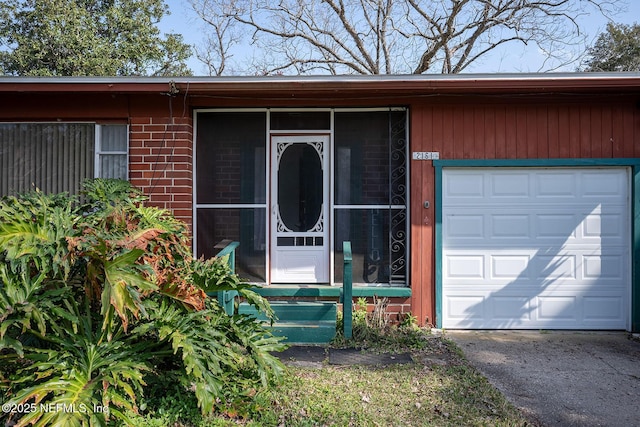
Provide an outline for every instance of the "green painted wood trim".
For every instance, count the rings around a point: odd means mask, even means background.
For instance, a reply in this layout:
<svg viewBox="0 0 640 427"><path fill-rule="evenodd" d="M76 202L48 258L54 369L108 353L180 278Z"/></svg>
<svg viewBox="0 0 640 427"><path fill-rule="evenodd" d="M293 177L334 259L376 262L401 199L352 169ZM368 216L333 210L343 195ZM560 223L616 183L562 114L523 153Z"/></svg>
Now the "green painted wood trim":
<svg viewBox="0 0 640 427"><path fill-rule="evenodd" d="M232 274L235 274L235 252L240 242L228 242L222 241L227 244L216 254L216 257L226 259L226 261ZM227 315L231 316L234 314L235 306L235 299L238 295L238 291L219 291L217 294L218 302L224 309Z"/></svg>
<svg viewBox="0 0 640 427"><path fill-rule="evenodd" d="M235 258L235 249L239 246L239 242L238 242L233 241L228 244L215 255L218 257L224 257L228 255L229 255L231 259L232 257ZM235 269L235 263L230 265L231 269Z"/></svg>
<svg viewBox="0 0 640 427"><path fill-rule="evenodd" d="M442 190L442 167L568 167L593 166L630 167L632 172L631 183L631 213L632 217L631 280L631 332L640 332L640 158L599 158L597 159L492 159L480 160L476 159L462 160L433 160L435 171L435 275L436 301L436 327L442 328Z"/></svg>
<svg viewBox="0 0 640 427"><path fill-rule="evenodd" d="M359 287L355 286L353 288L353 297L371 297L375 296L380 297L389 297L410 298L412 294L411 292L411 288L389 287L369 287L363 286Z"/></svg>
<svg viewBox="0 0 640 427"><path fill-rule="evenodd" d="M270 328L274 336L280 336L285 338L284 343L295 345L321 345L330 343L336 335L336 327L335 322L333 323L309 325L305 324L275 324Z"/></svg>
<svg viewBox="0 0 640 427"><path fill-rule="evenodd" d="M435 310L436 321L435 324L437 328L442 328L442 193L441 189L442 185L442 167L434 161L435 171L435 179L434 183L435 187L434 197L435 201L435 255L435 301L436 305Z"/></svg>
<svg viewBox="0 0 640 427"><path fill-rule="evenodd" d="M303 321L308 322L315 322L328 321L336 323L337 309L337 302L297 301L271 301L270 305L277 317L276 323L299 322ZM263 311L252 305L247 303L240 303L238 306L238 313L250 315L260 320L265 321L270 320Z"/></svg>
<svg viewBox="0 0 640 427"><path fill-rule="evenodd" d="M341 296L342 288L337 286L321 285L271 285L271 286L251 288L263 297L319 297L338 298ZM375 296L382 297L392 297L407 298L411 297L411 288L401 287L381 287L353 286L353 297L371 297Z"/></svg>
<svg viewBox="0 0 640 427"><path fill-rule="evenodd" d="M631 182L632 190L632 249L631 253L632 259L632 266L631 299L632 303L631 312L631 332L640 332L640 165L636 165L632 170L632 178Z"/></svg>
<svg viewBox="0 0 640 427"><path fill-rule="evenodd" d="M433 160L434 167L549 167L608 166L635 166L640 165L640 158L566 158L562 159L477 159Z"/></svg>
<svg viewBox="0 0 640 427"><path fill-rule="evenodd" d="M352 307L353 295L352 272L352 259L351 242L345 241L343 244L343 289L342 299L343 305L343 332L346 339L352 339L352 313L353 305Z"/></svg>

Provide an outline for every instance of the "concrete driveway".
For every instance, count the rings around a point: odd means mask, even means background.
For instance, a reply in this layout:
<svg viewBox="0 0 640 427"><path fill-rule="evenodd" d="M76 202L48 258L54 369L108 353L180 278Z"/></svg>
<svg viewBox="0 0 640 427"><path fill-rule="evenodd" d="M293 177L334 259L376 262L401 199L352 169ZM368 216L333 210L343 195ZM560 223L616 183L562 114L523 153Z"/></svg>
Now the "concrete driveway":
<svg viewBox="0 0 640 427"><path fill-rule="evenodd" d="M455 342L463 351L468 360L517 407L538 424L549 426L640 426L640 342L625 333L593 332L499 331L446 331L445 336Z"/></svg>

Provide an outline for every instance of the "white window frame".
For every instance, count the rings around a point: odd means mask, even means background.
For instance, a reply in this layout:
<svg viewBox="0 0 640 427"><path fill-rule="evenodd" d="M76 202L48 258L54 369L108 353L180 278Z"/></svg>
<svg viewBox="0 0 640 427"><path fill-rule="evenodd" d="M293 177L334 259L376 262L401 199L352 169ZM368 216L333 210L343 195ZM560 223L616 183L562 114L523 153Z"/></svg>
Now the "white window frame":
<svg viewBox="0 0 640 427"><path fill-rule="evenodd" d="M94 178L103 178L101 163L103 156L125 156L126 171L124 179L129 180L129 124L96 124L94 148ZM122 151L102 151L102 128L108 126L126 126L126 150Z"/></svg>

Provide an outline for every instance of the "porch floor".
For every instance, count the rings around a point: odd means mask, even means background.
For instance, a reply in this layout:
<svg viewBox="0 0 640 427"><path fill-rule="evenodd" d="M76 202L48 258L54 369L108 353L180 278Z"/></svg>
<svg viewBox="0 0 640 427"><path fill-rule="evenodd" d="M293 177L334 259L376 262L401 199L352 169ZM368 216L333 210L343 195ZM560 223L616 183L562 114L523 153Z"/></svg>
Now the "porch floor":
<svg viewBox="0 0 640 427"><path fill-rule="evenodd" d="M342 290L342 286L333 286L326 284L316 284L312 285L306 284L288 284L284 285L276 284L272 284L268 286L261 286L257 285L253 290L262 296L267 298L278 297L319 297L336 298L340 297ZM353 297L396 297L407 298L411 297L411 288L407 287L373 286L359 286L354 284L353 289Z"/></svg>

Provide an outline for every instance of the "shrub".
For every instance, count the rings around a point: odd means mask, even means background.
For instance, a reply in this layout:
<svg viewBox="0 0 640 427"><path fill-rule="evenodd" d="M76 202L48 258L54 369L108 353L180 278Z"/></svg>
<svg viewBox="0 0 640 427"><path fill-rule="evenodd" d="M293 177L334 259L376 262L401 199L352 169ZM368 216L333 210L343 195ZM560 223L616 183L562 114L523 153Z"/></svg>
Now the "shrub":
<svg viewBox="0 0 640 427"><path fill-rule="evenodd" d="M242 315L228 315L206 294L224 290L236 290L251 303L272 315L268 304L233 274L222 260L192 259L186 226L165 210L144 206L145 197L126 182L114 180L94 180L86 183L83 203L66 195L46 195L38 191L0 201L0 362L0 384L6 417L19 425L106 425L112 418L128 424L132 414L138 413L147 378L161 375L165 371L177 372L185 388L193 391L203 414L248 402L278 379L283 366L270 352L281 350L284 346L261 325Z"/></svg>
<svg viewBox="0 0 640 427"><path fill-rule="evenodd" d="M387 309L389 302L388 298L373 297L373 307L370 312L367 308L367 298L359 297L353 305L352 320L352 338L348 340L344 337L343 329L344 323L343 314L339 312L337 327L337 334L331 344L335 347L354 347L382 352L392 352L424 349L428 344L427 338L430 334L430 329L417 327L417 319L410 313L405 313L401 321L397 324L391 321Z"/></svg>

